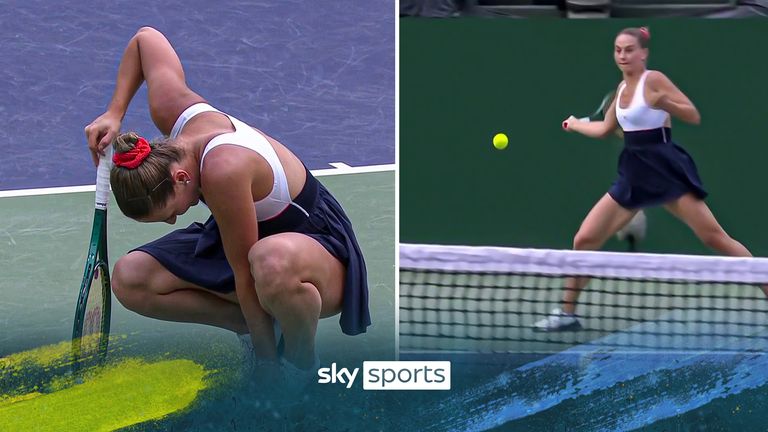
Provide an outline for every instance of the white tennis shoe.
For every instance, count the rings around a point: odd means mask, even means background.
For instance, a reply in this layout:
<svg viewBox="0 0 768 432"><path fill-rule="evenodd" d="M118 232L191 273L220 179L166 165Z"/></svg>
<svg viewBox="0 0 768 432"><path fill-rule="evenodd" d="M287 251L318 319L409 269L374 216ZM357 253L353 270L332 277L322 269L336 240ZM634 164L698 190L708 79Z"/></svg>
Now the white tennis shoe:
<svg viewBox="0 0 768 432"><path fill-rule="evenodd" d="M548 317L534 323L532 328L536 331L550 332L551 331L559 331L580 330L582 327L576 316L576 315L563 312L560 308L554 308Z"/></svg>

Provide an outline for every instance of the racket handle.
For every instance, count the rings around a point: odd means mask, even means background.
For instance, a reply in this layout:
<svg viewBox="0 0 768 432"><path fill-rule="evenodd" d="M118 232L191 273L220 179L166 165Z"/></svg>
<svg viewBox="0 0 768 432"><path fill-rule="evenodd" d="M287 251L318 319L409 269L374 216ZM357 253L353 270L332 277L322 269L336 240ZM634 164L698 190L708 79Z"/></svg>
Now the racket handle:
<svg viewBox="0 0 768 432"><path fill-rule="evenodd" d="M109 199L110 187L110 171L112 163L112 154L113 150L111 144L104 149L105 155L100 157L99 163L97 171L95 205L97 209L106 210Z"/></svg>

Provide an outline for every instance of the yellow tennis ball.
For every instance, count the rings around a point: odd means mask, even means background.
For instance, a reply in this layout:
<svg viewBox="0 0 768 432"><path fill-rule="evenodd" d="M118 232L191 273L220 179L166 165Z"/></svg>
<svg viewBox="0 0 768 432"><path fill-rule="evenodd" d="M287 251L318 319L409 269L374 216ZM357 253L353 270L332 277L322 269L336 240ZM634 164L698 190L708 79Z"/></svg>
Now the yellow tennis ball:
<svg viewBox="0 0 768 432"><path fill-rule="evenodd" d="M506 135L502 133L498 133L500 134L496 134L493 138L493 144L496 149L502 150L506 148L508 144L508 139Z"/></svg>

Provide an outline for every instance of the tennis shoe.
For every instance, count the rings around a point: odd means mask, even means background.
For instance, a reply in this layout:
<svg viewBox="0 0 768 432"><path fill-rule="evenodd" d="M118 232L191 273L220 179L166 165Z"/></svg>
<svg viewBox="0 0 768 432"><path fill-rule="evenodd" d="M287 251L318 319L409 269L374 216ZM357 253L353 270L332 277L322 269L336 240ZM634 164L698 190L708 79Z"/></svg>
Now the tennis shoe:
<svg viewBox="0 0 768 432"><path fill-rule="evenodd" d="M554 308L548 317L534 323L532 328L536 331L548 332L559 331L565 331L580 330L582 327L575 314L564 313L560 308Z"/></svg>

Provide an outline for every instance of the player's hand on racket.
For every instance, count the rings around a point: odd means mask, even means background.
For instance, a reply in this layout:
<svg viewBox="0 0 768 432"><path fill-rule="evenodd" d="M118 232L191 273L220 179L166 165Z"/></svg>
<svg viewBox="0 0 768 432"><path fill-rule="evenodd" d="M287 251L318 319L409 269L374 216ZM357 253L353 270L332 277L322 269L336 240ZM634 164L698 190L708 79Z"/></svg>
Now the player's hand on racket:
<svg viewBox="0 0 768 432"><path fill-rule="evenodd" d="M98 166L99 157L104 155L104 149L111 144L118 134L121 126L121 116L106 112L98 117L85 127L85 133L89 149L92 155L94 165Z"/></svg>
<svg viewBox="0 0 768 432"><path fill-rule="evenodd" d="M576 123L580 121L579 119L572 115L565 119L562 123L562 128L566 131L571 132L572 130L572 126Z"/></svg>

